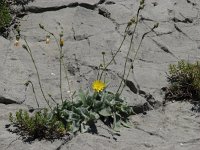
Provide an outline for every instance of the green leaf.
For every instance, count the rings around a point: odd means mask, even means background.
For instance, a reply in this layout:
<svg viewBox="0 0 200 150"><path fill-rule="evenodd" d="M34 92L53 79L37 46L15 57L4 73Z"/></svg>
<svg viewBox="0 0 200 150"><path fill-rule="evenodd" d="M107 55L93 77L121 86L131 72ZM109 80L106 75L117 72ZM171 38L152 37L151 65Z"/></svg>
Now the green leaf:
<svg viewBox="0 0 200 150"><path fill-rule="evenodd" d="M81 133L84 133L88 131L90 127L89 126L82 123L81 124Z"/></svg>
<svg viewBox="0 0 200 150"><path fill-rule="evenodd" d="M98 120L100 118L99 114L98 114L94 112L90 112L90 119L93 120Z"/></svg>
<svg viewBox="0 0 200 150"><path fill-rule="evenodd" d="M79 109L81 110L81 115L83 116L85 121L89 121L90 119L90 114L88 110L83 108Z"/></svg>
<svg viewBox="0 0 200 150"><path fill-rule="evenodd" d="M74 133L78 131L79 131L80 124L79 123L74 121L71 125L71 131Z"/></svg>
<svg viewBox="0 0 200 150"><path fill-rule="evenodd" d="M110 107L106 107L108 108L105 108L99 111L99 114L105 117L111 116L112 115L112 111Z"/></svg>
<svg viewBox="0 0 200 150"><path fill-rule="evenodd" d="M124 127L129 128L131 127L131 125L123 121L121 121L121 123Z"/></svg>

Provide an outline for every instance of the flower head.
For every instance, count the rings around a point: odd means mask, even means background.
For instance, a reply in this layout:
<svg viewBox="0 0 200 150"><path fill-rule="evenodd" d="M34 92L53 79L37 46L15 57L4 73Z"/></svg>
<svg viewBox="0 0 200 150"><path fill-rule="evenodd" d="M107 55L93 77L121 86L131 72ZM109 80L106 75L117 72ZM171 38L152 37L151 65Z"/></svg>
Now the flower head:
<svg viewBox="0 0 200 150"><path fill-rule="evenodd" d="M92 89L97 92L100 92L104 90L106 86L105 83L99 80L95 80L92 84Z"/></svg>

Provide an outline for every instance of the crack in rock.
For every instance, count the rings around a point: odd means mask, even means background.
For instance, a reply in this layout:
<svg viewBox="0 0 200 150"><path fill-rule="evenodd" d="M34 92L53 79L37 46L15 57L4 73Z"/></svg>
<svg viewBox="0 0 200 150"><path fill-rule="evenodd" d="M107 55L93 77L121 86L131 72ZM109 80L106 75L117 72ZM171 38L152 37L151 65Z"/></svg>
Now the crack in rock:
<svg viewBox="0 0 200 150"><path fill-rule="evenodd" d="M186 0L187 2L188 3L194 5L192 6L196 6L198 4L190 1L191 0Z"/></svg>
<svg viewBox="0 0 200 150"><path fill-rule="evenodd" d="M106 0L101 0L96 4L102 4L106 2Z"/></svg>
<svg viewBox="0 0 200 150"><path fill-rule="evenodd" d="M109 5L117 4L113 1L108 1L104 4Z"/></svg>
<svg viewBox="0 0 200 150"><path fill-rule="evenodd" d="M152 136L154 136L158 137L162 139L164 139L164 137L154 132L148 131L145 130L137 126L135 126L135 128L148 134Z"/></svg>
<svg viewBox="0 0 200 150"><path fill-rule="evenodd" d="M98 8L98 14L110 20L115 26L115 30L119 33L119 31L118 30L120 25L112 18L111 19L111 14L106 8L98 6L100 4L102 4L106 2L105 0L101 0L97 3L92 5L87 3L82 3L74 2L67 5L58 6L48 7L43 7L29 6L25 7L25 12L36 13L41 13L51 11L55 11L67 8L74 8L79 6L90 10L94 10ZM23 14L26 15L28 14ZM86 39L88 38L83 38Z"/></svg>
<svg viewBox="0 0 200 150"><path fill-rule="evenodd" d="M144 60L146 59L139 58L138 60L148 63L156 63L154 61Z"/></svg>
<svg viewBox="0 0 200 150"><path fill-rule="evenodd" d="M92 5L93 4L86 3L82 3L74 2L67 5L57 6L47 7L43 7L29 6L25 7L25 11L27 12L34 13L41 13L49 11L55 11L66 8L72 8L77 7L79 6L87 9L94 10L98 7L99 4L101 4L105 3L106 0L101 0L97 3Z"/></svg>
<svg viewBox="0 0 200 150"><path fill-rule="evenodd" d="M160 47L160 49L167 53L172 55L174 57L178 59L177 56L174 55L167 47L162 44L151 38L154 43L159 47Z"/></svg>
<svg viewBox="0 0 200 150"><path fill-rule="evenodd" d="M107 9L103 7L99 7L98 11L99 9L99 14L105 17L110 19L111 15L111 14Z"/></svg>
<svg viewBox="0 0 200 150"><path fill-rule="evenodd" d="M174 33L171 31L168 32L158 33L155 34L158 36L166 35Z"/></svg>
<svg viewBox="0 0 200 150"><path fill-rule="evenodd" d="M178 143L185 144L193 144L199 142L200 142L200 138L195 138L197 139L192 139L184 142L180 142Z"/></svg>
<svg viewBox="0 0 200 150"><path fill-rule="evenodd" d="M179 32L181 33L188 38L193 41L195 41L191 38L185 33L175 24L174 25L175 29Z"/></svg>
<svg viewBox="0 0 200 150"><path fill-rule="evenodd" d="M3 104L7 105L10 104L22 104L24 102L18 102L8 98L6 98L0 95L0 103Z"/></svg>
<svg viewBox="0 0 200 150"><path fill-rule="evenodd" d="M84 34L82 35L77 35L73 38L77 41L86 40L90 39L89 38L89 37L93 36L91 35Z"/></svg>
<svg viewBox="0 0 200 150"><path fill-rule="evenodd" d="M72 26L73 38L76 42L77 41L87 40L89 46L90 46L90 42L89 37L94 36L92 35L85 34L81 35L76 35L75 28L74 30L73 24L72 22Z"/></svg>
<svg viewBox="0 0 200 150"><path fill-rule="evenodd" d="M74 2L72 3L71 3L67 5L57 6L47 7L43 7L29 6L25 7L25 11L27 12L34 13L41 13L49 11L55 11L67 8L72 8L80 6L81 7L92 10L96 9L98 7L98 3L93 5L86 3L82 3Z"/></svg>
<svg viewBox="0 0 200 150"><path fill-rule="evenodd" d="M71 8L76 7L80 5L78 2L73 2L75 3L71 3L67 5L58 6L48 7L41 7L31 6L27 6L25 9L26 12L35 13L41 13L49 11L55 11L63 9L68 7Z"/></svg>
<svg viewBox="0 0 200 150"><path fill-rule="evenodd" d="M115 19L111 18L111 13L104 7L98 7L99 15L101 15L106 18L110 20L115 26L115 31L119 33L121 35L119 31L118 31L120 24L115 21Z"/></svg>
<svg viewBox="0 0 200 150"><path fill-rule="evenodd" d="M185 23L193 23L193 19L189 18L185 18L184 20L181 20L175 17L174 16L171 20L176 23L180 22Z"/></svg>
<svg viewBox="0 0 200 150"><path fill-rule="evenodd" d="M141 15L139 21L148 21L157 22L155 20L148 18L146 18Z"/></svg>
<svg viewBox="0 0 200 150"><path fill-rule="evenodd" d="M87 9L94 10L96 7L97 9L98 4L90 5L92 4L84 3L79 3L78 7L79 6Z"/></svg>
<svg viewBox="0 0 200 150"><path fill-rule="evenodd" d="M148 110L152 110L153 108L157 108L161 106L162 106L161 102L160 102L156 100L155 99L150 93L146 93L145 91L141 90L139 85L136 85L131 81L127 79L123 79L124 83L130 90L132 92L135 94L138 94L146 99L147 103L141 104L143 105L135 106L134 105L134 110L136 113L140 113L144 112ZM123 78L118 75L121 79Z"/></svg>

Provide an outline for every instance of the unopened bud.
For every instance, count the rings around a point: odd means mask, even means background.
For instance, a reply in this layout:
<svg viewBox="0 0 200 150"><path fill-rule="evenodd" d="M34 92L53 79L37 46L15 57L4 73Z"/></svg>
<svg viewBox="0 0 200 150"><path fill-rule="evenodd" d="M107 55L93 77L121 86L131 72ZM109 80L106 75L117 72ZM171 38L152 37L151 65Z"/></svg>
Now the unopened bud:
<svg viewBox="0 0 200 150"><path fill-rule="evenodd" d="M158 28L159 24L160 23L156 23L156 25L155 23L153 28Z"/></svg>
<svg viewBox="0 0 200 150"><path fill-rule="evenodd" d="M145 0L141 0L140 3L140 5L143 5Z"/></svg>
<svg viewBox="0 0 200 150"><path fill-rule="evenodd" d="M62 36L63 38L63 31L61 31L60 35L59 33L61 39Z"/></svg>
<svg viewBox="0 0 200 150"><path fill-rule="evenodd" d="M130 27L132 24L132 22L130 20L127 25L128 26Z"/></svg>
<svg viewBox="0 0 200 150"><path fill-rule="evenodd" d="M22 46L25 50L29 51L28 50L27 46L23 44Z"/></svg>
<svg viewBox="0 0 200 150"><path fill-rule="evenodd" d="M39 27L42 29L44 29L44 26L40 24L39 23Z"/></svg>
<svg viewBox="0 0 200 150"><path fill-rule="evenodd" d="M145 6L143 3L142 5L140 5L139 9L144 9L144 5Z"/></svg>
<svg viewBox="0 0 200 150"><path fill-rule="evenodd" d="M30 81L28 81L23 85L28 86Z"/></svg>
<svg viewBox="0 0 200 150"><path fill-rule="evenodd" d="M130 21L133 23L137 22L136 21L135 18L132 18Z"/></svg>
<svg viewBox="0 0 200 150"><path fill-rule="evenodd" d="M64 40L62 39L60 39L60 47L63 47L64 45Z"/></svg>
<svg viewBox="0 0 200 150"><path fill-rule="evenodd" d="M19 35L16 35L16 40L19 41L20 37Z"/></svg>

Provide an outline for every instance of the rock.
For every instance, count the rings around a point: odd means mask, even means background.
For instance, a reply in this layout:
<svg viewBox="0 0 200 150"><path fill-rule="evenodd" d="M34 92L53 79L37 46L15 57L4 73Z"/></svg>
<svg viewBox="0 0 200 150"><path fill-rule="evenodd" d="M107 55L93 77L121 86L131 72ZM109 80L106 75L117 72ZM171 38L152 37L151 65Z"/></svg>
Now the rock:
<svg viewBox="0 0 200 150"><path fill-rule="evenodd" d="M23 69L23 65L16 55L15 51L10 47L10 42L7 40L1 37L0 38L0 50L1 48L0 55L0 67L1 71L0 78L0 95L2 95L2 96L17 102L19 102L23 100L25 95L24 90L24 82L26 79L26 70Z"/></svg>
<svg viewBox="0 0 200 150"><path fill-rule="evenodd" d="M116 149L127 150L132 149L137 150L145 150L152 149L159 150L176 149L174 150L190 149L199 150L199 114L191 111L192 106L187 103L170 103L163 107L163 93L160 89L168 85L166 78L169 64L174 64L181 59L185 59L191 62L199 60L200 55L199 51L200 47L199 38L199 18L198 14L199 10L200 2L191 0L183 1L177 1L149 0L145 2L145 7L139 16L140 19L133 40L133 46L128 57L128 67L130 67L130 63L134 62L133 67L128 78L123 77L124 67L130 42L134 27L131 27L128 32L129 33L117 56L107 69L107 74L106 79L110 82L107 90L116 92L122 79L126 85L123 91L122 96L130 105L134 105L135 110L139 113L150 109L146 115L141 114L130 117L133 124L130 129L122 128L119 136L98 122L98 127L99 135L84 134L80 134L67 144L62 141L57 140L52 143L44 141L35 141L33 144L23 143L21 139L13 142L8 148L8 150L17 149L25 150L30 149L39 149L43 150L60 149L64 150L67 149L108 149L112 150ZM62 29L64 42L63 50L65 63L68 68L68 75L71 88L71 92L81 88L85 90L91 90L91 83L95 80L98 73L97 67L103 63L102 52L105 52L105 60L107 64L111 60L121 43L127 23L132 18L136 15L139 4L137 0L114 0L110 1L106 0L53 0L36 0L32 3L30 3L25 7L26 15L21 20L20 24L21 34L26 37L27 42L31 48L40 76L45 94L51 94L58 102L60 101L59 80L59 52L55 40L51 35L50 44L46 44L45 39L48 33L39 28L39 24L43 25L58 38ZM20 45L15 48L13 39L10 41L0 37L0 94L2 97L0 107L0 147L4 149L18 136L8 133L4 127L8 122L8 116L9 112L14 112L20 108L26 108L31 106L33 109L37 107L32 90L31 86L26 88L23 84L28 80L32 80L41 107L47 106L40 91L36 72L30 57L26 50L22 48L23 40L20 40ZM68 96L69 87L63 71L63 96L68 100ZM143 35L149 31L158 21L160 26L144 37L140 48L135 58L136 51ZM26 101L21 105L18 103L24 100ZM11 33L11 37L15 37L14 33ZM127 75L127 69L124 75Z"/></svg>

